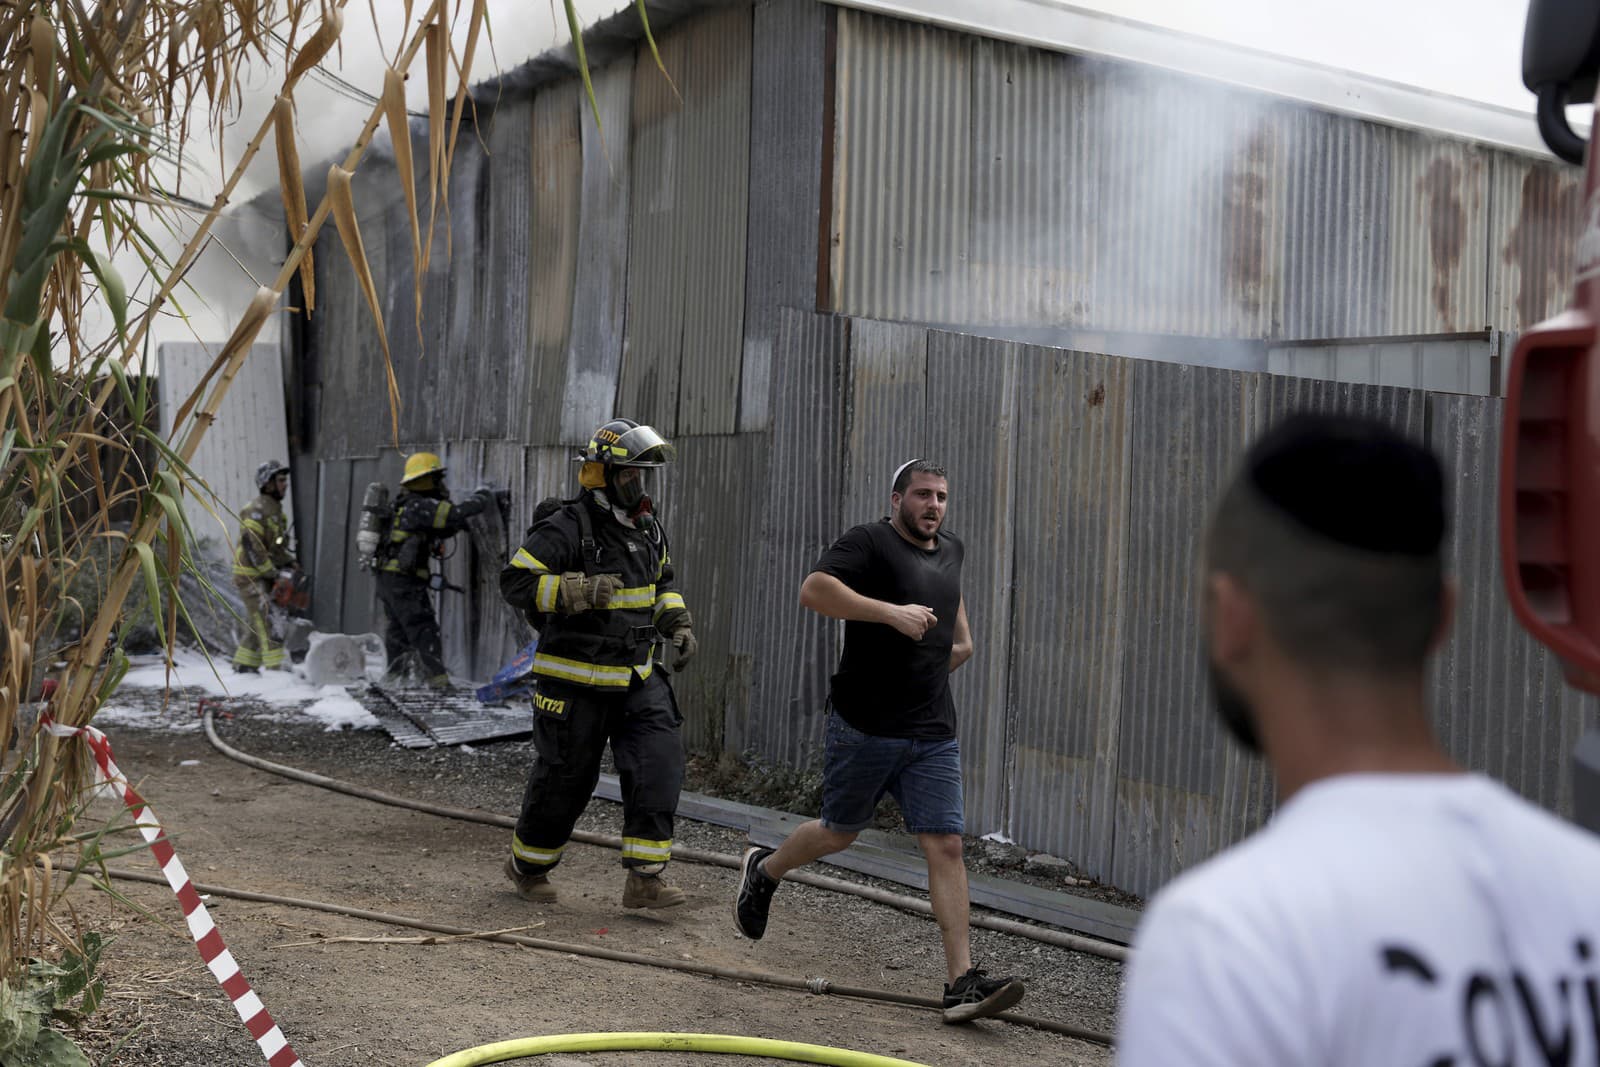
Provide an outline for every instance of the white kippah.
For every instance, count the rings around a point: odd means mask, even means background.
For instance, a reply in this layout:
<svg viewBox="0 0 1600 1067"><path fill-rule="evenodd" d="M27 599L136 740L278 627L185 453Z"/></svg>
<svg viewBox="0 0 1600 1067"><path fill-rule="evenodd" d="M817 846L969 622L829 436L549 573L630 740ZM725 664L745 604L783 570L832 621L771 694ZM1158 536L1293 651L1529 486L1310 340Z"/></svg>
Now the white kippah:
<svg viewBox="0 0 1600 1067"><path fill-rule="evenodd" d="M900 476L908 466L920 461L920 457L906 461L896 468L891 478L891 493L894 493L894 487L898 481Z"/></svg>

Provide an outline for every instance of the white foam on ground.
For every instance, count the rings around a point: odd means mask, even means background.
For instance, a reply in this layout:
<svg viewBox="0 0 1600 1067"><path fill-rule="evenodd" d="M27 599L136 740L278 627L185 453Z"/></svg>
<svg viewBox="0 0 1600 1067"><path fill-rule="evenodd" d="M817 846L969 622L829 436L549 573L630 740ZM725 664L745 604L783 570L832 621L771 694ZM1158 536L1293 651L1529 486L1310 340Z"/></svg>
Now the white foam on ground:
<svg viewBox="0 0 1600 1067"><path fill-rule="evenodd" d="M170 667L157 657L138 660L125 676L120 686L139 689L193 688L219 698L250 697L281 709L281 720L308 718L323 724L327 730L379 728L378 720L340 686L332 685L317 687L310 684L299 667L289 670L264 670L258 674L236 674L225 659L215 657L209 662L198 650L177 649ZM148 727L157 725L163 720L157 711L117 705L113 702L101 707L95 721ZM171 727L184 730L198 728L186 722Z"/></svg>

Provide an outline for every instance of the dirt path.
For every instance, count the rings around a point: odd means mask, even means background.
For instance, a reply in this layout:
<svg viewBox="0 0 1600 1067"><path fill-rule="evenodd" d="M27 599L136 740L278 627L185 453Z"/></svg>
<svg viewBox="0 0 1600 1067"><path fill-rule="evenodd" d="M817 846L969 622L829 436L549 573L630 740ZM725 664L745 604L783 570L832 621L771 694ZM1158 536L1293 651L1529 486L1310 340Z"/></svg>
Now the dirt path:
<svg viewBox="0 0 1600 1067"><path fill-rule="evenodd" d="M563 899L539 908L518 900L500 874L507 832L372 804L249 769L219 755L199 734L120 728L112 733L118 759L174 836L179 856L196 882L327 901L480 930L533 925L531 936L926 995L937 994L944 973L933 923L853 898L789 884L779 893L768 938L753 944L735 936L728 917L734 872L679 862L670 874L692 899L673 913L643 914L620 909L621 873L612 853L574 844L557 875ZM213 897L207 904L234 956L309 1067L420 1065L459 1049L522 1036L601 1030L717 1032L807 1041L877 1052L930 1064L1109 1064L1109 1052L1092 1045L999 1022L947 1028L929 1011L826 997L497 944L462 942L434 945L319 943L335 937L416 936L416 931L300 910ZM71 898L85 927L115 935L103 967L112 994L84 1040L101 1056L137 1027L114 1064L240 1066L264 1063L195 952L171 894L164 888L119 881L117 887L143 914L89 888L75 889ZM511 812L520 789L515 750L418 754L392 749L379 735L250 722L243 716L222 729L241 748L395 792L451 803L481 803L489 810ZM990 971L1022 974L1031 990L1019 1011L1109 1030L1119 974L1116 965L1009 936L978 931L974 950ZM705 1062L685 1054L607 1053L553 1059L565 1065ZM731 852L739 841L727 831L683 825L678 838L685 844ZM584 828L617 833L617 807L596 800ZM149 856L140 852L117 863L153 871ZM771 1060L722 1056L716 1064L767 1063Z"/></svg>

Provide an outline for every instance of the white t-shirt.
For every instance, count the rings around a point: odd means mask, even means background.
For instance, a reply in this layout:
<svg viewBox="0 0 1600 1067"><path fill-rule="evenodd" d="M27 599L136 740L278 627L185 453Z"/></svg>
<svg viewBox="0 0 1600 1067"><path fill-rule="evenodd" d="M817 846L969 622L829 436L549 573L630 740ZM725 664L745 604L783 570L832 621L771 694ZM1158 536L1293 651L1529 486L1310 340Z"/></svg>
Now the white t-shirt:
<svg viewBox="0 0 1600 1067"><path fill-rule="evenodd" d="M1312 783L1290 799L1261 832L1176 880L1155 897L1138 931L1119 1024L1117 1063L1123 1067L1534 1067L1600 1065L1600 838L1557 818L1477 775L1349 775Z"/></svg>

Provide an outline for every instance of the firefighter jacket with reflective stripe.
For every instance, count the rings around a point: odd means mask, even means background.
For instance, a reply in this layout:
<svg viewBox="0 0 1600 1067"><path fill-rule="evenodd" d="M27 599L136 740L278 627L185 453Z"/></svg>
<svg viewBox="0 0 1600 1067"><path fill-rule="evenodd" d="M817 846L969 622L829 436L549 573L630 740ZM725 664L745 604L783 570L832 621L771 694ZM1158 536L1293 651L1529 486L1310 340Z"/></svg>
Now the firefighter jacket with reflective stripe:
<svg viewBox="0 0 1600 1067"><path fill-rule="evenodd" d="M380 570L425 580L429 579L429 562L441 543L467 527L467 519L485 510L487 500L476 494L454 504L446 497L421 494L402 488L393 500L393 515L388 543L380 547L381 559Z"/></svg>
<svg viewBox="0 0 1600 1067"><path fill-rule="evenodd" d="M237 576L269 580L280 570L297 568L298 564L290 545L287 519L281 501L262 493L239 513L240 531L234 554L233 573Z"/></svg>
<svg viewBox="0 0 1600 1067"><path fill-rule="evenodd" d="M655 639L686 610L682 596L674 590L674 574L665 537L659 523L640 530L624 525L585 492L580 500L565 502L558 510L536 523L500 576L503 598L530 617L545 615L531 671L539 676L599 689L626 689L636 677L646 679L653 671L652 651ZM556 610L561 574L569 572L621 575L622 585L605 608L567 615ZM579 508L587 508L594 542L587 561L584 556Z"/></svg>

